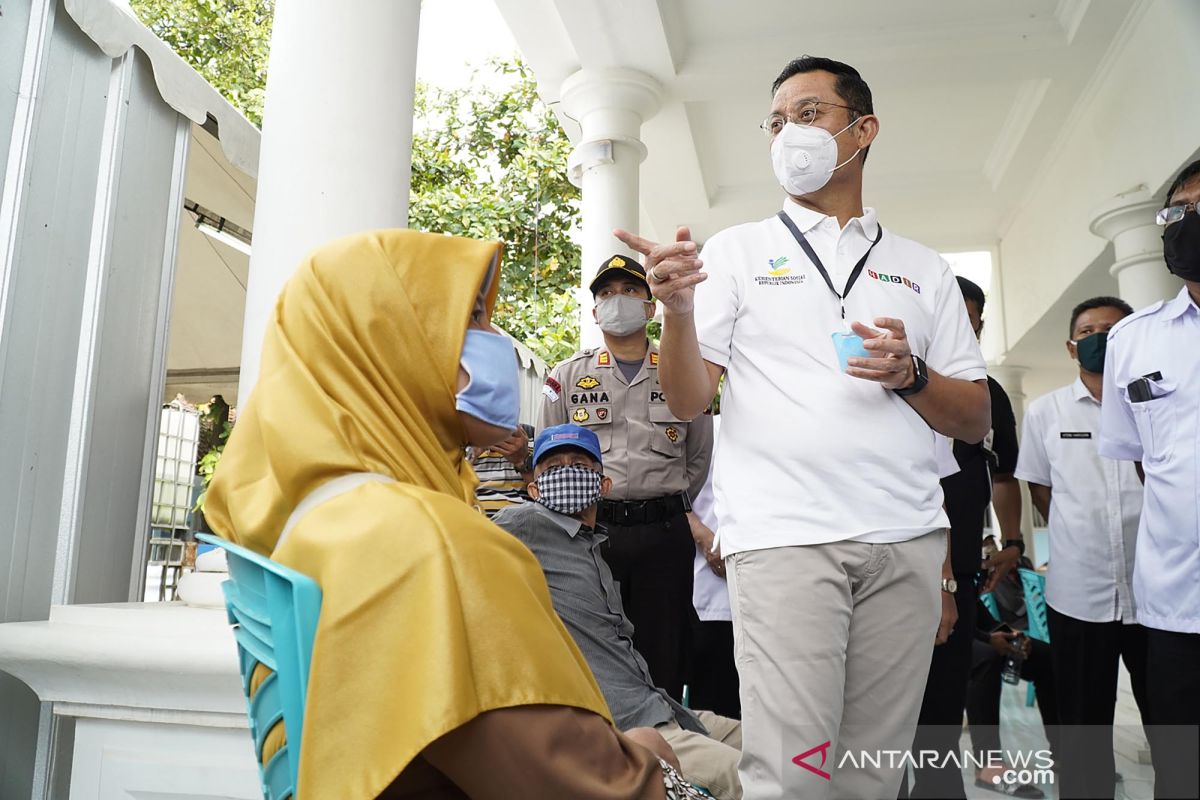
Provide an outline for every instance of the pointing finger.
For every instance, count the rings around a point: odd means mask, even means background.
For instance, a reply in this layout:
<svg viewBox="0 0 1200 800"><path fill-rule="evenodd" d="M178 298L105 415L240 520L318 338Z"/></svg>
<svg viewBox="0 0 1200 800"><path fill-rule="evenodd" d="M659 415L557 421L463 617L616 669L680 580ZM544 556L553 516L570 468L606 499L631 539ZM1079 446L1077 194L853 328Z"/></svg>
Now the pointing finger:
<svg viewBox="0 0 1200 800"><path fill-rule="evenodd" d="M616 238L634 250L644 255L649 255L658 245L654 242L622 229L614 229L613 233Z"/></svg>

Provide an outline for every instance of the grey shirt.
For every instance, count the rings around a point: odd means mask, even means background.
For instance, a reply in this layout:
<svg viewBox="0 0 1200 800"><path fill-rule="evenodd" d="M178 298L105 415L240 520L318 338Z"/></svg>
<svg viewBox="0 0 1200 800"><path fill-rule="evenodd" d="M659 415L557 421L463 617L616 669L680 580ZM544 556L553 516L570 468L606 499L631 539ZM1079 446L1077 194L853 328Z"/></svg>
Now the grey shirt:
<svg viewBox="0 0 1200 800"><path fill-rule="evenodd" d="M532 551L542 567L556 611L580 649L599 684L618 728L651 727L674 720L686 730L704 734L708 732L696 717L653 684L645 661L633 646L633 626L625 615L610 569L600 553L600 545L609 537L573 518L551 511L535 501L501 510L492 520L524 543Z"/></svg>

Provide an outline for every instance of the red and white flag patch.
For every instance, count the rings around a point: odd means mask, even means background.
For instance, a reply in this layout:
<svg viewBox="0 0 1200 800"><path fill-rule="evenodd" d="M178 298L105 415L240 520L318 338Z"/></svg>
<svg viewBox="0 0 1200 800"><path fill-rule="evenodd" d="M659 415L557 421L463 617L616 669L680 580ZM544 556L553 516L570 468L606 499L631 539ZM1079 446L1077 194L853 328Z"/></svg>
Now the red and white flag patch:
<svg viewBox="0 0 1200 800"><path fill-rule="evenodd" d="M547 377L542 391L545 397L551 402L556 402L560 399L561 391L561 385L557 380L552 377Z"/></svg>

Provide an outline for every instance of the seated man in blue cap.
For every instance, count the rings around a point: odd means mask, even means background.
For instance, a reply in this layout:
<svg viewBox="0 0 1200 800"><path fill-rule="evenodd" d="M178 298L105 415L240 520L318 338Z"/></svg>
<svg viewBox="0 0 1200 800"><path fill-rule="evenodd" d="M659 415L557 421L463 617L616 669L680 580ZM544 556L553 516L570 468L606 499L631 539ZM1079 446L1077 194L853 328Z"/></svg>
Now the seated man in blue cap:
<svg viewBox="0 0 1200 800"><path fill-rule="evenodd" d="M532 503L504 508L493 520L528 546L542 566L556 611L586 658L620 730L654 727L674 750L687 780L708 790L716 799L733 800L742 797L737 767L741 752L741 723L706 711L689 712L653 684L645 661L633 646L633 627L623 612L619 592L600 550L607 537L596 521L598 504L612 484L602 473L601 445L595 433L582 426L567 424L545 428L534 442L534 480L527 489Z"/></svg>

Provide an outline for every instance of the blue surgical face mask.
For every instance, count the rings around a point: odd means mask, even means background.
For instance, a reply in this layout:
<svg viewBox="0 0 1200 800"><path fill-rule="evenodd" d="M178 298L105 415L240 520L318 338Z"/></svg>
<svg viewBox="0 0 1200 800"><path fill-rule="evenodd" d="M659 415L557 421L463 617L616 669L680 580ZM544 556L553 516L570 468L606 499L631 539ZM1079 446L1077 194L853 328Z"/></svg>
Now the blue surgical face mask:
<svg viewBox="0 0 1200 800"><path fill-rule="evenodd" d="M515 354L511 341L505 336L475 329L468 329L460 361L469 376L468 385L456 395L456 408L488 424L507 429L515 429L519 418L520 406L518 373Z"/></svg>

